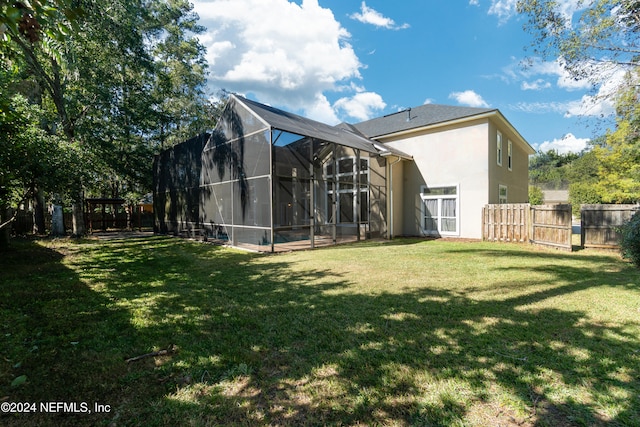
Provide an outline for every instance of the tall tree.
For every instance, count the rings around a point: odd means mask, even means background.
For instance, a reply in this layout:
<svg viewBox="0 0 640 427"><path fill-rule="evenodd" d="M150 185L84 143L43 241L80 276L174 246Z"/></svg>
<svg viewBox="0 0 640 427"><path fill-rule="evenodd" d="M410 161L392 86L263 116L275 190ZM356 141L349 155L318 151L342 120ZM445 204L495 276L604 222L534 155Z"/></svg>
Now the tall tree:
<svg viewBox="0 0 640 427"><path fill-rule="evenodd" d="M602 70L602 65L632 69L638 66L638 60L640 56L640 3L636 0L586 0L567 2L560 2L556 0L518 0L517 10L528 18L524 28L534 36L532 44L533 54L547 58L558 59L568 72L576 79L592 78L598 83L601 76L593 70Z"/></svg>
<svg viewBox="0 0 640 427"><path fill-rule="evenodd" d="M41 106L55 113L55 119L42 125L52 135L61 135L69 144L81 147L84 160L73 166L76 182L65 191L75 203L74 216L74 234L84 233L81 203L83 192L102 195L119 195L147 191L151 189L151 154L164 143L175 142L186 135L206 130L209 123L206 115L211 106L204 94L205 71L204 50L192 35L200 29L188 2L180 0L115 0L108 2L96 0L75 0L71 9L71 0L58 0L49 4L34 0L22 2L35 22L33 32L20 30L20 17L13 16L14 9L3 6L2 12L7 12L1 28L3 36L0 48L3 55L14 57L41 89Z"/></svg>
<svg viewBox="0 0 640 427"><path fill-rule="evenodd" d="M599 96L616 105L616 129L607 132L592 148L592 152L575 166L589 169L579 181L573 181L570 190L572 201L615 203L636 202L640 200L640 110L638 106L640 99L640 0L587 0L568 2L560 2L556 0L518 0L518 11L529 17L525 28L535 36L533 47L534 55L557 59L575 79L590 79L594 85L602 83L608 72L624 70L625 76L614 89L608 92L600 91Z"/></svg>

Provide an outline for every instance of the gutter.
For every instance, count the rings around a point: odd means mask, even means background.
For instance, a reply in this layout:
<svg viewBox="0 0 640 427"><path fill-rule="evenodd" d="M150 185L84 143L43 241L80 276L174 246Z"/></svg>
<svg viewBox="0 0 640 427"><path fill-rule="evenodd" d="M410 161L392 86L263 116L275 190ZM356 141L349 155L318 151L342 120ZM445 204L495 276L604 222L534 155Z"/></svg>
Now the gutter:
<svg viewBox="0 0 640 427"><path fill-rule="evenodd" d="M394 162L389 163L390 169L389 176L390 174L389 185L390 202L389 215L389 219L390 223L389 232L390 240L394 237L394 204L393 181L393 166L398 163L404 159L402 157L398 156Z"/></svg>

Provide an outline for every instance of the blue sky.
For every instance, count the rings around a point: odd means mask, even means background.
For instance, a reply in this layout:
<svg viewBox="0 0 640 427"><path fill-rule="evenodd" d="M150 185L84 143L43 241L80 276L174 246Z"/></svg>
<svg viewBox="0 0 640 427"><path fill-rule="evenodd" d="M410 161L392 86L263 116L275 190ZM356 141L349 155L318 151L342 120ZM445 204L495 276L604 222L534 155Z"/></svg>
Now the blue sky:
<svg viewBox="0 0 640 427"><path fill-rule="evenodd" d="M602 120L613 112L611 104L599 101L597 95L611 85L612 77L595 86L586 81L575 81L564 72L558 60L534 58L530 67L524 68L521 63L532 54L526 50L533 38L523 30L524 18L515 13L515 0L405 0L394 2L379 0L194 0L194 7L207 31L199 37L205 46L210 69L209 86L212 93L222 88L242 94L252 99L331 124L343 121L353 123L426 103L498 108L534 148L544 150L555 148L561 152L582 150L589 139L604 131L609 122ZM578 10L577 0L558 0L569 15Z"/></svg>

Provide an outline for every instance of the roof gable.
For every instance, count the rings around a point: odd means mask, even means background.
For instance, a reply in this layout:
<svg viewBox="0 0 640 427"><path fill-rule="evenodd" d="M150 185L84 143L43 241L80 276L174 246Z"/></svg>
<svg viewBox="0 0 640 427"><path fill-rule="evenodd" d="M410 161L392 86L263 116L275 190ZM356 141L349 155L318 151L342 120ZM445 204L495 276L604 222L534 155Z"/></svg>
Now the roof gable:
<svg viewBox="0 0 640 427"><path fill-rule="evenodd" d="M381 117L362 122L354 125L360 132L370 138L374 138L395 133L434 125L472 117L498 111L497 109L483 108L478 108L431 104L426 104L421 106L408 109Z"/></svg>
<svg viewBox="0 0 640 427"><path fill-rule="evenodd" d="M383 147L350 128L329 125L269 106L259 103L237 95L230 95L269 126L273 128L303 136L308 136L314 138L347 146L375 154L386 155L392 154L402 157L410 158L410 156L388 147Z"/></svg>

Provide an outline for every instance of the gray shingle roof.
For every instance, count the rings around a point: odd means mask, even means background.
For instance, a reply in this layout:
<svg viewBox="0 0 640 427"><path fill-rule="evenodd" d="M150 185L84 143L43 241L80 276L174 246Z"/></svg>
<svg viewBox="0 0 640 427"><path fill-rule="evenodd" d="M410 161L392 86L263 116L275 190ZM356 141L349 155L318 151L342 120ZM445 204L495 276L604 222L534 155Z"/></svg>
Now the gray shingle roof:
<svg viewBox="0 0 640 427"><path fill-rule="evenodd" d="M303 136L307 136L327 141L332 142L373 153L383 155L391 154L409 158L411 157L393 148L380 146L358 132L346 127L335 127L253 101L237 95L231 95L234 97L273 128L297 134Z"/></svg>
<svg viewBox="0 0 640 427"><path fill-rule="evenodd" d="M356 129L369 138L373 138L394 133L428 126L460 119L468 118L479 115L497 111L496 109L453 106L433 104L427 104L416 107L363 122L354 125Z"/></svg>

